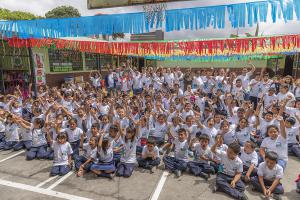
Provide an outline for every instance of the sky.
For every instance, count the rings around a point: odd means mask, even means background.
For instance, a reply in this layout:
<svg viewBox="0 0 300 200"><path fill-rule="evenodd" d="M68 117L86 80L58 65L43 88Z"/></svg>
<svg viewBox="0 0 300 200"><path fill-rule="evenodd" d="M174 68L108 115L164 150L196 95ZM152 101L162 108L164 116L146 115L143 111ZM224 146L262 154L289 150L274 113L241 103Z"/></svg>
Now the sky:
<svg viewBox="0 0 300 200"><path fill-rule="evenodd" d="M58 6L65 5L70 5L78 9L82 16L90 16L99 13L105 14L122 13L139 12L143 11L142 6L137 6L123 7L102 9L88 10L87 7L87 0L0 0L0 8L6 8L12 10L18 10L31 12L37 15L43 16L48 11ZM217 29L209 28L204 30L190 31L178 31L167 33L165 33L165 39L171 40L172 39L184 39L207 38L224 38L229 37L230 33L237 34L237 32L240 36L244 36L244 33L254 34L256 26L236 29L231 28L228 22L226 24L226 28L221 30L220 29L216 30ZM282 21L278 21L275 25L268 20L271 23L261 23L259 33L263 35L270 35L291 34L300 33L300 28L294 28L296 27L300 27L300 21L293 21L286 23ZM244 0L196 0L192 1L167 3L167 9L185 8L196 7L201 7L205 6L231 4L236 3L247 2ZM251 0L251 2L256 1L260 1L258 0Z"/></svg>

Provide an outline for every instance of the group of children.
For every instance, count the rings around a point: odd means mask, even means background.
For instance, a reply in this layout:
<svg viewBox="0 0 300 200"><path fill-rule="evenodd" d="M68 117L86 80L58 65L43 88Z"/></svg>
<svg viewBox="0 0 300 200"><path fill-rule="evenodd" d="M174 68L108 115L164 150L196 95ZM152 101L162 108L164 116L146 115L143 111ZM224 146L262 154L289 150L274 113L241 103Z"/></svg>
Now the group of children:
<svg viewBox="0 0 300 200"><path fill-rule="evenodd" d="M141 72L128 66L128 62L123 67L112 70L102 79L99 73L92 77L92 85L63 84L60 88L43 86L39 87L36 95L24 98L18 89L12 94L0 96L0 150L17 150L26 149L26 160L41 159L53 160L50 176L65 175L74 167L79 177L91 172L97 176L111 178L115 176L130 177L137 165L154 173L156 167L163 163L166 169L180 177L183 171L207 179L216 174L215 191L221 191L237 199L248 199L244 192L246 184L253 184L253 190L261 192L267 197L279 199L284 190L281 181L290 155L300 158L299 132L300 116L300 79L293 83L292 77L287 76L278 81L269 79L269 75L264 69L259 73L255 73L255 67L250 63L252 69L243 68L241 75L222 69L217 70L209 69L193 72L189 68L184 74L179 68L169 69L161 68L155 69L151 68L145 69ZM300 176L297 181L298 192L300 188Z"/></svg>

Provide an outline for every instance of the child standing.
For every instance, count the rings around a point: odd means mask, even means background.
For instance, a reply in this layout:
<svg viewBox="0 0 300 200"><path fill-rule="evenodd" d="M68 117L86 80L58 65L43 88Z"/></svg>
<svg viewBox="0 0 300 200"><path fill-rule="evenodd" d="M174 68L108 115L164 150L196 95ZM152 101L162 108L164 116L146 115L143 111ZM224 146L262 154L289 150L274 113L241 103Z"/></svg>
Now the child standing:
<svg viewBox="0 0 300 200"><path fill-rule="evenodd" d="M253 177L252 176L251 181L255 191L256 190L263 193L264 194L266 198L272 197L272 193L274 199L280 199L280 195L284 193L284 190L282 185L280 181L283 177L283 168L278 164L277 163L278 157L277 153L271 151L266 153L265 157L265 161L259 165L257 174L258 176Z"/></svg>
<svg viewBox="0 0 300 200"><path fill-rule="evenodd" d="M163 159L165 166L165 168L176 174L177 177L181 176L182 171L185 171L187 167L188 157L189 148L189 144L187 138L187 133L185 129L182 128L178 130L178 139L175 139L173 143L175 156L173 157L169 156L165 156Z"/></svg>
<svg viewBox="0 0 300 200"><path fill-rule="evenodd" d="M154 139L150 138L149 139L147 142L147 145L144 146L143 149L141 158L138 158L138 163L140 167L151 170L150 171L150 173L153 173L153 168L159 165L160 163L159 151L158 147L157 147Z"/></svg>
<svg viewBox="0 0 300 200"><path fill-rule="evenodd" d="M210 165L210 161L212 161L213 157L213 155L208 145L209 145L210 138L207 134L203 134L199 136L200 143L196 143L192 145L192 149L194 150L194 161L190 161L188 164L188 167L190 171L193 175L202 177L207 180L212 172L213 175L214 173L214 169Z"/></svg>
<svg viewBox="0 0 300 200"><path fill-rule="evenodd" d="M69 142L67 142L67 133L65 132L61 133L57 136L57 141L53 141L52 147L54 152L54 154L53 165L51 169L50 176L54 176L58 175L62 176L68 173L71 169L72 163L71 156L73 152L71 146Z"/></svg>
<svg viewBox="0 0 300 200"><path fill-rule="evenodd" d="M218 139L214 145L212 146L211 151L220 157L220 169L218 175L217 173L216 185L214 191L221 191L227 194L236 199L243 200L244 200L248 199L246 195L244 193L245 187L244 183L240 180L242 175L243 169L243 164L241 160L238 156L240 152L240 147L238 143L233 143L228 146L227 152L223 151L217 150L217 146L218 146L223 142Z"/></svg>
<svg viewBox="0 0 300 200"><path fill-rule="evenodd" d="M135 167L136 159L136 150L137 142L139 138L139 135L136 133L140 132L135 128L128 127L125 131L123 130L121 130L122 135L122 139L124 143L124 147L122 149L121 153L121 157L119 165L117 171L117 176L122 176L127 178L131 176Z"/></svg>

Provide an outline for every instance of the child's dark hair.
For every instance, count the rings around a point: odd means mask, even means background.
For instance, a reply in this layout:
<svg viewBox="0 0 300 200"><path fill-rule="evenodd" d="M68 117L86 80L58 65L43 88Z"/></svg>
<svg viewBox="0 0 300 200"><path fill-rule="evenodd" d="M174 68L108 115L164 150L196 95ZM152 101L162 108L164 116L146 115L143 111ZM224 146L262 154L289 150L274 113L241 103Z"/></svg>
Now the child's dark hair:
<svg viewBox="0 0 300 200"><path fill-rule="evenodd" d="M228 147L229 148L233 150L233 151L236 155L240 153L241 149L240 145L236 142L231 143Z"/></svg>
<svg viewBox="0 0 300 200"><path fill-rule="evenodd" d="M39 129L40 128L44 127L45 121L44 120L40 118L36 118L34 121L34 123L38 124L39 125Z"/></svg>
<svg viewBox="0 0 300 200"><path fill-rule="evenodd" d="M238 124L236 128L236 132L240 132L241 130L240 125ZM243 120L246 120L248 126L248 120L245 118L243 117L239 119L239 123Z"/></svg>
<svg viewBox="0 0 300 200"><path fill-rule="evenodd" d="M111 125L109 129L114 131L116 132L120 131L119 130L118 126L114 125Z"/></svg>
<svg viewBox="0 0 300 200"><path fill-rule="evenodd" d="M147 141L147 144L150 144L156 146L156 142L154 138L153 137L149 137Z"/></svg>
<svg viewBox="0 0 300 200"><path fill-rule="evenodd" d="M68 140L68 136L67 132L62 132L58 134L56 140L57 138L57 140L61 138L66 138L64 139Z"/></svg>
<svg viewBox="0 0 300 200"><path fill-rule="evenodd" d="M77 119L75 118L71 118L69 121L69 123L73 122L77 124Z"/></svg>
<svg viewBox="0 0 300 200"><path fill-rule="evenodd" d="M178 133L184 133L186 136L187 133L185 129L184 128L180 128L179 130L178 128Z"/></svg>
<svg viewBox="0 0 300 200"><path fill-rule="evenodd" d="M98 130L100 126L99 123L93 123L92 126L92 128L97 128Z"/></svg>
<svg viewBox="0 0 300 200"><path fill-rule="evenodd" d="M294 124L295 126L296 121L297 120L293 117L289 117L285 120L288 122L293 126Z"/></svg>
<svg viewBox="0 0 300 200"><path fill-rule="evenodd" d="M105 137L106 138L103 138L102 142L101 147L105 155L107 152L107 148L109 144L109 139Z"/></svg>
<svg viewBox="0 0 300 200"><path fill-rule="evenodd" d="M209 136L206 134L201 134L199 137L200 142L202 140L207 140L209 143L210 139Z"/></svg>
<svg viewBox="0 0 300 200"><path fill-rule="evenodd" d="M126 128L125 142L127 143L128 139L127 137L126 137L128 132L133 133L131 140L132 141L136 140L135 139L137 129L134 127L130 127Z"/></svg>
<svg viewBox="0 0 300 200"><path fill-rule="evenodd" d="M251 148L254 149L256 148L256 144L250 140L249 140L244 143L246 143L250 144Z"/></svg>
<svg viewBox="0 0 300 200"><path fill-rule="evenodd" d="M265 159L270 159L268 160L276 161L277 164L278 158L278 154L276 152L270 151L265 154Z"/></svg>

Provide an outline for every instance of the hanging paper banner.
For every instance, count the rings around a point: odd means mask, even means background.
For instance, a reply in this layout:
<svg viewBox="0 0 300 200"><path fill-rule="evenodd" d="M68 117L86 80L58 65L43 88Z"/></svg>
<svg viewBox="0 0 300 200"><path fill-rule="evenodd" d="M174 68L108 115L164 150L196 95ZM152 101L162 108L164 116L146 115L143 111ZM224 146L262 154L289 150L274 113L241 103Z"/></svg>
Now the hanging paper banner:
<svg viewBox="0 0 300 200"><path fill-rule="evenodd" d="M16 47L36 47L41 48L41 47L61 49L67 49L84 52L93 53L117 55L136 56L150 56L159 58L182 57L208 57L227 56L227 57L236 55L247 56L261 54L266 54L295 53L300 51L300 35L286 35L282 36L271 36L251 38L241 38L210 40L180 41L145 42L106 42L84 41L65 40L57 39L26 39L12 38L8 39L9 46Z"/></svg>
<svg viewBox="0 0 300 200"><path fill-rule="evenodd" d="M102 15L74 18L48 19L29 20L9 21L0 21L0 34L4 37L10 38L14 36L21 38L51 38L72 37L83 36L87 37L102 34L111 35L114 33L124 33L137 34L150 32L151 28L159 29L164 28L167 32L171 31L186 30L196 30L209 28L209 27L221 29L225 28L225 22L229 21L234 29L235 28L250 26L259 22L267 22L268 14L272 14L270 18L274 23L283 16L285 22L293 20L295 15L297 20L300 20L300 0L263 0L261 1L249 2L237 4L220 5L204 7L189 8L170 10L165 10L165 23L148 23L147 18L144 12L122 14Z"/></svg>
<svg viewBox="0 0 300 200"><path fill-rule="evenodd" d="M33 58L35 67L34 68L35 77L36 83L37 86L42 85L44 85L46 83L45 71L44 54L40 53L33 53Z"/></svg>

